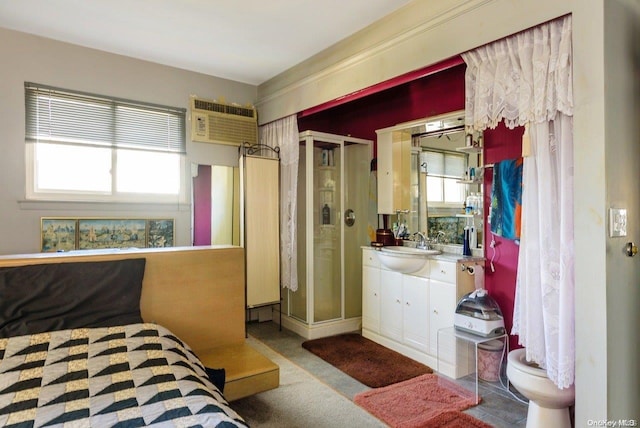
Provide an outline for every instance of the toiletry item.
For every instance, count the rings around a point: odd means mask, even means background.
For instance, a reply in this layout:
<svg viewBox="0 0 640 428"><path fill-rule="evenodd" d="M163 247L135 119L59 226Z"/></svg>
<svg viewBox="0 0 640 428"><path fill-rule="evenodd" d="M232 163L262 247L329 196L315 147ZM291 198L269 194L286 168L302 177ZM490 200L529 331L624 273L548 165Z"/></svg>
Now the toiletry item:
<svg viewBox="0 0 640 428"><path fill-rule="evenodd" d="M376 232L376 240L384 246L391 246L395 245L395 238L392 231L389 229L377 229Z"/></svg>
<svg viewBox="0 0 640 428"><path fill-rule="evenodd" d="M476 205L476 201L473 193L471 193L467 196L466 200L466 204L465 209L466 214L473 214L475 213Z"/></svg>
<svg viewBox="0 0 640 428"><path fill-rule="evenodd" d="M329 225L330 223L330 209L328 205L326 204L325 203L322 209L322 224L325 225Z"/></svg>
<svg viewBox="0 0 640 428"><path fill-rule="evenodd" d="M466 134L465 139L465 143L467 147L471 147L473 144L473 138L472 134Z"/></svg>
<svg viewBox="0 0 640 428"><path fill-rule="evenodd" d="M321 166L328 166L329 164L329 152L327 149L323 149L321 153Z"/></svg>
<svg viewBox="0 0 640 428"><path fill-rule="evenodd" d="M473 224L469 226L469 245L470 249L478 248L477 247L477 230L475 224Z"/></svg>
<svg viewBox="0 0 640 428"><path fill-rule="evenodd" d="M332 149L328 150L328 166L334 166L334 151L335 150Z"/></svg>
<svg viewBox="0 0 640 428"><path fill-rule="evenodd" d="M469 167L469 178L471 181L475 181L475 168L471 167L470 169Z"/></svg>
<svg viewBox="0 0 640 428"><path fill-rule="evenodd" d="M465 226L464 230L463 249L463 255L466 256L471 256L471 252L469 238L470 233L469 226Z"/></svg>

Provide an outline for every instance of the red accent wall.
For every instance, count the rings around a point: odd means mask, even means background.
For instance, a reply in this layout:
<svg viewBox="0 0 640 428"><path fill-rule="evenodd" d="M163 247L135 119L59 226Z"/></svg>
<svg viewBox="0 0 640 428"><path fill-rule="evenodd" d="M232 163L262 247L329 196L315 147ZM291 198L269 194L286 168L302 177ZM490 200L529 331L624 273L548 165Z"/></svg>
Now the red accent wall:
<svg viewBox="0 0 640 428"><path fill-rule="evenodd" d="M439 72L371 94L361 98L313 113L314 108L298 116L298 126L300 131L313 130L376 140L375 130L417 119L464 109L464 76L466 65L460 64ZM504 315L508 332L512 325L516 274L518 259L518 247L514 242L496 237L496 255L494 261L495 272L491 272L488 260L485 272L485 287L498 303ZM521 139L523 128L510 130L501 124L494 130L488 130L484 132L485 163L493 163L501 160L517 158L521 155ZM486 217L490 201L492 175L488 172L485 177L484 192L484 204ZM493 253L489 244L491 235L485 225L485 256L489 261ZM510 347L517 347L517 338L513 336L510 340Z"/></svg>
<svg viewBox="0 0 640 428"><path fill-rule="evenodd" d="M493 263L496 272L491 272L490 263L491 259L494 255L494 251L490 247L491 237L490 226L485 222L484 238L485 257L487 261L485 268L485 287L491 296L496 300L504 315L507 332L511 331L513 316L513 310L519 247L514 241L495 236L495 255ZM484 162L488 164L508 159L514 159L520 157L522 152L522 136L525 128L521 127L510 130L502 122L493 130L485 130L484 135ZM488 209L490 205L491 187L493 179L492 170L488 169L484 179L484 196L485 218L488 213ZM510 350L520 347L517 343L517 337L513 336L510 339Z"/></svg>
<svg viewBox="0 0 640 428"><path fill-rule="evenodd" d="M299 131L312 130L367 139L376 140L375 130L392 126L404 122L464 109L464 76L466 65L462 64L446 70L403 84L376 93L314 114L298 118ZM374 158L376 153L374 146Z"/></svg>
<svg viewBox="0 0 640 428"><path fill-rule="evenodd" d="M193 246L211 245L211 166L207 165L198 165L198 176L193 179L193 213L194 217L193 221L194 225L193 242Z"/></svg>

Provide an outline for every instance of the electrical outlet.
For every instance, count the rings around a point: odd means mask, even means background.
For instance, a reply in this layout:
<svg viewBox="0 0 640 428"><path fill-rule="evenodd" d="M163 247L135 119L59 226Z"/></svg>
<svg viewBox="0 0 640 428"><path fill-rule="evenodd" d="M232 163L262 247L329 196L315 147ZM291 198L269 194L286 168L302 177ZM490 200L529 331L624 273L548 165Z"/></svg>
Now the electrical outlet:
<svg viewBox="0 0 640 428"><path fill-rule="evenodd" d="M623 237L627 235L627 209L620 209L610 208L609 213L609 231L610 237Z"/></svg>

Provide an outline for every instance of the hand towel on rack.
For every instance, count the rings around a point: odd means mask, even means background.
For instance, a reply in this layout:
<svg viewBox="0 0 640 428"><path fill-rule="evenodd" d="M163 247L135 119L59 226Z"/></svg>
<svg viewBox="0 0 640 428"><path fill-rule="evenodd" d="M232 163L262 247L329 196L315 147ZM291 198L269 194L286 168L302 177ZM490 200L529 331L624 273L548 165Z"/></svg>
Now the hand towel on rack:
<svg viewBox="0 0 640 428"><path fill-rule="evenodd" d="M491 230L494 234L508 239L519 240L521 227L522 197L522 182L523 158L501 161L495 163L493 169L493 180L491 194L491 216L490 218Z"/></svg>

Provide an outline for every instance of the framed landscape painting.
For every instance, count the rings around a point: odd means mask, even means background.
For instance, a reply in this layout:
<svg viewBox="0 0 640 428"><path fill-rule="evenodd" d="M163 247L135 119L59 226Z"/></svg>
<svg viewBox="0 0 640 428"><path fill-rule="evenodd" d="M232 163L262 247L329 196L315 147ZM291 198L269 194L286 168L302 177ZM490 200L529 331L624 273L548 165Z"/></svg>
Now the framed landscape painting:
<svg viewBox="0 0 640 428"><path fill-rule="evenodd" d="M70 251L76 249L77 237L77 219L67 218L41 218L41 252L47 252Z"/></svg>
<svg viewBox="0 0 640 428"><path fill-rule="evenodd" d="M106 219L78 219L78 249L127 248L144 248L146 245L146 219Z"/></svg>

